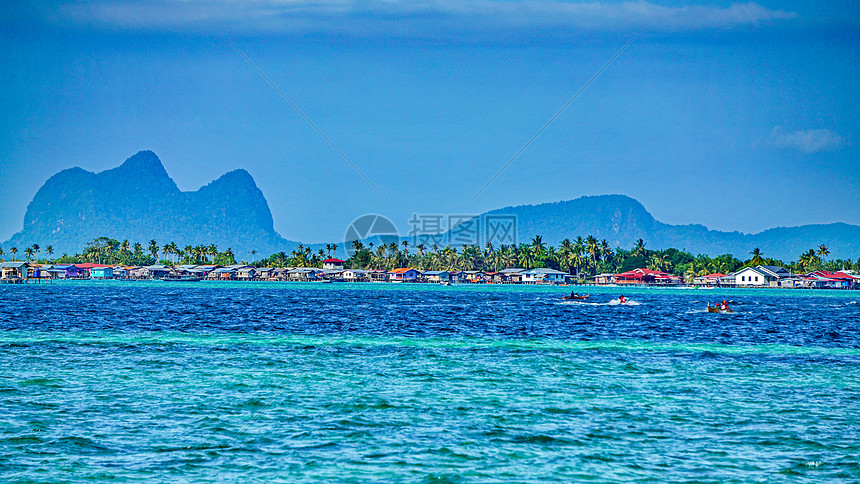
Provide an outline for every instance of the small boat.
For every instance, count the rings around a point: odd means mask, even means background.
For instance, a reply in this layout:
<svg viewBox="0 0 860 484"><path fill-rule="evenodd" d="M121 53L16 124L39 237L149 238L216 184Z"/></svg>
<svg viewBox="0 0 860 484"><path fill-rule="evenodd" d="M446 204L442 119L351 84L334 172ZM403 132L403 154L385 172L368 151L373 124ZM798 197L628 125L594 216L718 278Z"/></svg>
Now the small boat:
<svg viewBox="0 0 860 484"><path fill-rule="evenodd" d="M586 300L591 296L589 295L569 295L563 297L563 300Z"/></svg>
<svg viewBox="0 0 860 484"><path fill-rule="evenodd" d="M730 308L724 309L720 309L716 306L712 307L709 303L707 307L708 312L713 313L734 313L734 311Z"/></svg>
<svg viewBox="0 0 860 484"><path fill-rule="evenodd" d="M450 286L451 284L451 283L447 281L444 281L439 284L442 286Z"/></svg>

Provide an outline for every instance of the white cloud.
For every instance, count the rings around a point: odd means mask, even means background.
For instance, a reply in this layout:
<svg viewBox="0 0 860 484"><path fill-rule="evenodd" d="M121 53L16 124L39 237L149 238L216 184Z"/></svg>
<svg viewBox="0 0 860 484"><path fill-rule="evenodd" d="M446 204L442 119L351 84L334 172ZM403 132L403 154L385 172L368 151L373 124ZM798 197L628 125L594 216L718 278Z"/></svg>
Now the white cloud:
<svg viewBox="0 0 860 484"><path fill-rule="evenodd" d="M555 28L613 30L625 29L652 30L722 29L796 18L796 13L770 9L755 3L739 3L724 7L697 5L666 6L644 1L613 2L607 1L514 0L339 0L329 1L297 0L257 0L242 2L231 0L148 0L141 2L95 0L83 2L66 2L48 11L56 22L101 29L191 31L242 33L268 32L281 33L320 31L365 34L396 34L424 36L443 31L463 32L531 28Z"/></svg>
<svg viewBox="0 0 860 484"><path fill-rule="evenodd" d="M794 149L808 154L821 152L834 151L839 149L845 146L846 142L842 136L835 132L827 129L814 129L789 132L784 131L781 127L775 126L771 133L771 141L774 146L782 148Z"/></svg>

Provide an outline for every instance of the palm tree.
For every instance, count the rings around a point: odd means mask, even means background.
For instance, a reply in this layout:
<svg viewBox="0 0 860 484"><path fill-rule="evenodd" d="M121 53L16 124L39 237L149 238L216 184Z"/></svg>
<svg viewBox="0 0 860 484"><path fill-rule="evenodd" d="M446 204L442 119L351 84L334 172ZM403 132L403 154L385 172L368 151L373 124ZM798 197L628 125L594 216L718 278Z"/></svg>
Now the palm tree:
<svg viewBox="0 0 860 484"><path fill-rule="evenodd" d="M13 261L15 261L15 253L16 255L18 251L17 247L11 247L9 250L12 255Z"/></svg>
<svg viewBox="0 0 860 484"><path fill-rule="evenodd" d="M129 253L129 242L126 238L120 245L120 254L123 259L124 263L128 263L129 262L126 258Z"/></svg>
<svg viewBox="0 0 860 484"><path fill-rule="evenodd" d="M40 251L40 247L38 244L34 244L32 245L33 255L34 255L38 254Z"/></svg>
<svg viewBox="0 0 860 484"><path fill-rule="evenodd" d="M255 256L257 252L256 250L251 250L252 258L252 263L255 262Z"/></svg>
<svg viewBox="0 0 860 484"><path fill-rule="evenodd" d="M391 242L388 246L389 256L389 263L393 268L399 261L399 252L397 244L395 242ZM396 253L396 258L395 256Z"/></svg>
<svg viewBox="0 0 860 484"><path fill-rule="evenodd" d="M613 257L614 253L609 245L607 240L603 239L600 243L600 255L602 260L607 261Z"/></svg>
<svg viewBox="0 0 860 484"><path fill-rule="evenodd" d="M546 248L547 244L542 240L542 235L535 235L530 245L526 248L529 252L529 260L532 265L536 266L539 261L543 261L545 258Z"/></svg>
<svg viewBox="0 0 860 484"><path fill-rule="evenodd" d="M584 239L580 236L579 236L575 239L573 247L573 251L578 254L581 255L584 253L585 249L585 243Z"/></svg>
<svg viewBox="0 0 860 484"><path fill-rule="evenodd" d="M162 247L162 255L166 257L170 257L171 253L171 246L169 242Z"/></svg>
<svg viewBox="0 0 860 484"><path fill-rule="evenodd" d="M586 239L586 251L591 257L593 263L593 267L596 274L598 258L599 250L599 243L597 239L593 235L589 235Z"/></svg>
<svg viewBox="0 0 860 484"><path fill-rule="evenodd" d="M636 241L634 248L632 252L634 256L644 255L646 249L645 248L645 242L641 238Z"/></svg>
<svg viewBox="0 0 860 484"><path fill-rule="evenodd" d="M753 256L750 262L752 265L756 265L757 266L763 264L762 254L761 250L757 247L756 247L749 253Z"/></svg>
<svg viewBox="0 0 860 484"><path fill-rule="evenodd" d="M382 269L385 260L384 256L385 250L385 245L381 245L376 248L376 252L375 261L376 262L375 269Z"/></svg>
<svg viewBox="0 0 860 484"><path fill-rule="evenodd" d="M522 263L525 267L526 270L531 269L534 261L532 247L525 244L521 243L518 248L517 253L518 251L517 257L518 261Z"/></svg>
<svg viewBox="0 0 860 484"><path fill-rule="evenodd" d="M545 251L546 247L546 243L542 239L542 235L535 235L531 242L531 246L535 253L541 254Z"/></svg>
<svg viewBox="0 0 860 484"><path fill-rule="evenodd" d="M25 247L24 253L27 260L28 261L32 258L33 254L33 248L31 247L27 247L26 249Z"/></svg>
<svg viewBox="0 0 860 484"><path fill-rule="evenodd" d="M571 267L573 248L573 244L567 237L561 241L558 252L560 259L560 265L566 267L568 273L571 273Z"/></svg>
<svg viewBox="0 0 860 484"><path fill-rule="evenodd" d="M485 249L483 255L485 262L486 267L490 268L494 271L497 270L498 258L493 245L491 241L487 241L485 245Z"/></svg>
<svg viewBox="0 0 860 484"><path fill-rule="evenodd" d="M813 249L809 249L798 258L798 264L802 267L804 271L810 271L817 267L820 260L816 255L816 251Z"/></svg>
<svg viewBox="0 0 860 484"><path fill-rule="evenodd" d="M149 243L149 247L148 249L152 257L157 260L157 257L159 249L158 245L156 241L157 240L152 239Z"/></svg>
<svg viewBox="0 0 860 484"><path fill-rule="evenodd" d="M649 260L648 268L652 270L658 271L662 271L666 270L668 263L663 254L658 252L652 254Z"/></svg>
<svg viewBox="0 0 860 484"><path fill-rule="evenodd" d="M3 256L5 252L4 251L1 246L0 249L0 260L2 260L2 256Z"/></svg>
<svg viewBox="0 0 860 484"><path fill-rule="evenodd" d="M50 261L50 256L53 255L54 251L52 245L48 245L45 250L46 254ZM2 255L2 252L0 252L0 255Z"/></svg>
<svg viewBox="0 0 860 484"><path fill-rule="evenodd" d="M827 256L831 253L830 252L828 248L825 244L821 244L819 248L818 247L817 255L822 258Z"/></svg>

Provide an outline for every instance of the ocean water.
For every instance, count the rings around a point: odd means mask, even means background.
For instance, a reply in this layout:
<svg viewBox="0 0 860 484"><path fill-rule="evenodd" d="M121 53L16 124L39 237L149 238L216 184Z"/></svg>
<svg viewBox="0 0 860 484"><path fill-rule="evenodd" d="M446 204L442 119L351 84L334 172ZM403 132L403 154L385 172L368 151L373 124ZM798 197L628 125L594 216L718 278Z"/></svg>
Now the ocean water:
<svg viewBox="0 0 860 484"><path fill-rule="evenodd" d="M156 481L350 482L860 482L860 293L763 290L623 290L635 305L609 305L620 289L575 288L593 294L587 303L560 300L572 288L353 284L71 282L46 285L0 286L0 482ZM730 299L736 314L707 314L706 302Z"/></svg>

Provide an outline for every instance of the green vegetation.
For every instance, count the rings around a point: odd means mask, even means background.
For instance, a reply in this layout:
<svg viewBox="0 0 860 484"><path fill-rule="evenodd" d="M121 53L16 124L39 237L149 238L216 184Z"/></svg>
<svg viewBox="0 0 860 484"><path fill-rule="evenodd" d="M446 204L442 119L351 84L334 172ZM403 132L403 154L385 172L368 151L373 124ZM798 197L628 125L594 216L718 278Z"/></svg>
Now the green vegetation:
<svg viewBox="0 0 860 484"><path fill-rule="evenodd" d="M410 267L422 270L470 270L497 271L508 267L539 268L550 268L586 277L601 273L619 273L642 267L682 275L689 278L717 272L726 274L734 272L746 266L765 265L779 265L799 273L823 270L837 271L843 269L860 270L860 260L824 260L818 254L822 252L811 249L800 256L797 262L786 262L766 257L758 247L752 251L750 259L743 261L728 253L713 258L704 254L693 255L689 252L672 248L661 250L647 250L645 240L639 239L630 250L610 247L606 240L598 240L595 236L578 237L574 240L564 239L558 248L548 245L539 234L528 243L495 247L489 243L482 249L474 244L459 248L417 245L410 252L409 241L384 245L365 244L360 241L351 241L352 256L344 263L348 268L389 270L398 267ZM337 249L337 244L326 245L327 253L321 249L314 253L311 248L302 246L288 254L280 252L252 264L258 267L321 267L324 259Z"/></svg>
<svg viewBox="0 0 860 484"><path fill-rule="evenodd" d="M49 257L42 259L34 259L35 255L39 253L40 247L36 244L24 250L26 261L36 260L35 262L61 264L92 263L113 265L136 266L152 265L158 262L166 265L185 264L205 264L230 265L236 263L232 250L219 251L216 245L212 244L208 245L186 246L183 250L179 248L175 242L171 242L160 248L155 240L150 240L146 251L140 242L131 243L127 240L120 241L106 237L100 237L88 242L81 252L73 255L63 254L55 259L51 257L54 252L50 245L45 248L45 254ZM9 252L17 253L17 248L12 247ZM163 258L158 260L159 250ZM0 258L4 253L0 247Z"/></svg>
<svg viewBox="0 0 860 484"><path fill-rule="evenodd" d="M704 254L693 255L687 251L671 248L663 250L650 250L641 238L629 250L618 247L612 250L607 241L591 236L563 240L557 248L548 244L538 234L530 242L496 247L488 243L483 249L475 245L467 245L460 248L418 245L412 251L408 240L381 246L354 240L351 245L353 255L344 264L349 268L389 270L398 267L410 267L422 270L471 270L494 271L512 267L556 269L585 278L600 273L619 273L642 267L684 276L688 279L716 272L728 274L747 266L764 265L779 265L799 274L818 270L838 271L844 269L860 270L860 260L825 260L830 251L824 243L817 249L810 249L800 255L797 261L787 262L769 258L758 248L752 249L750 259L743 261L728 253L713 258ZM159 262L166 265L187 264L215 264L223 266L237 263L231 249L220 251L215 244L179 247L174 241L161 246L154 240L150 240L146 248L140 243L121 242L107 237L99 237L88 243L80 253L52 259L53 247L47 246L44 252L48 257L37 261L45 263L93 263L127 265L150 265ZM251 263L257 267L322 267L323 261L339 248L337 244L327 244L315 252L309 247L302 245L289 253L279 252ZM40 245L35 244L23 250L27 261L34 260L41 251ZM7 250L14 261L19 248L11 247ZM0 259L7 252L0 248Z"/></svg>

